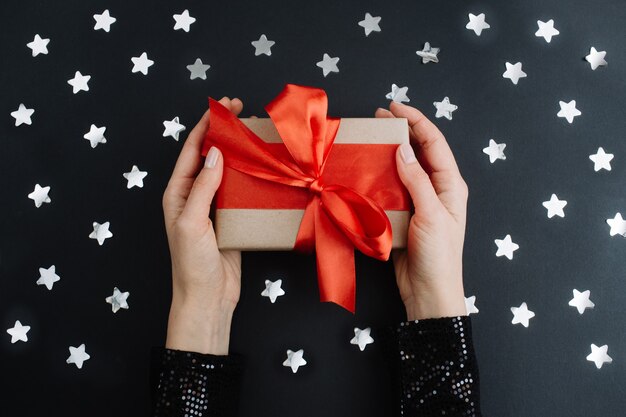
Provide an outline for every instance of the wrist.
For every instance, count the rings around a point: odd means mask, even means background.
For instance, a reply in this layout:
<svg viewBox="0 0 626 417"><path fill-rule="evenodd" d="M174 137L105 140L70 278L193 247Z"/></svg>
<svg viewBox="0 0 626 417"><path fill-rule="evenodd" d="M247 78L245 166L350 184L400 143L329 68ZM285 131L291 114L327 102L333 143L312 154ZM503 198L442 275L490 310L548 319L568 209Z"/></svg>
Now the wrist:
<svg viewBox="0 0 626 417"><path fill-rule="evenodd" d="M434 318L463 316L467 315L463 287L452 289L440 289L422 290L414 294L404 301L407 314L407 319L411 321Z"/></svg>

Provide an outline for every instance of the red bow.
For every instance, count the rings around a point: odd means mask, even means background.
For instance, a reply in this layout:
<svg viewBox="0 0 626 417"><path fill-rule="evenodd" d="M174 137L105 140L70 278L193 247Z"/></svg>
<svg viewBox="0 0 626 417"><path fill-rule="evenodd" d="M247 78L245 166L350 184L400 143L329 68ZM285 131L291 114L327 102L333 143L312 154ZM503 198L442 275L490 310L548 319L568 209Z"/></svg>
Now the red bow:
<svg viewBox="0 0 626 417"><path fill-rule="evenodd" d="M368 197L340 184L328 184L324 177L324 166L333 144L341 119L327 116L327 97L324 90L311 87L287 84L277 97L265 107L292 158L276 155L270 146L256 135L228 110L217 101L209 97L210 116L209 127L203 145L202 154L206 155L211 145L217 146L224 156L225 166L250 175L290 186L308 188L311 196L307 204L297 235L294 250L305 252L316 251L318 282L321 301L333 301L353 313L355 309L355 279L354 248L359 249L362 253L383 261L388 260L392 244L392 231L390 222L385 212L377 202Z"/></svg>

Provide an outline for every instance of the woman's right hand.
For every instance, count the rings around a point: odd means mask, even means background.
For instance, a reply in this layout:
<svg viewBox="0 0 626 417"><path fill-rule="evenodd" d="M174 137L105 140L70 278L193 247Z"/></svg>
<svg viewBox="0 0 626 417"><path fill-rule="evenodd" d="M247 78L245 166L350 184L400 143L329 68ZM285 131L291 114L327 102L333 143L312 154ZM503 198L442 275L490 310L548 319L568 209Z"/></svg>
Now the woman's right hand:
<svg viewBox="0 0 626 417"><path fill-rule="evenodd" d="M398 174L410 194L415 210L409 222L407 248L403 250L393 250L392 254L397 282L401 297L405 305L409 320L466 315L463 285L462 259L465 230L468 188L460 173L451 150L443 134L418 109L391 101L390 110L379 108L376 112L376 117L399 117L408 119L410 138L410 143L400 145L395 153ZM413 147L418 149L417 159Z"/></svg>

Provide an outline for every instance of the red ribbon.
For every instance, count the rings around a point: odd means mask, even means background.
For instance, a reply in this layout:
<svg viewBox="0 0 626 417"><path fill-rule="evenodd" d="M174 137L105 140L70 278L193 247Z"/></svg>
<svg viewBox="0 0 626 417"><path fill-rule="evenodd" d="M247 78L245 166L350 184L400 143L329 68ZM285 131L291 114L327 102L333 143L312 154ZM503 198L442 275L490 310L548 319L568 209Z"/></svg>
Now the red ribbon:
<svg viewBox="0 0 626 417"><path fill-rule="evenodd" d="M277 97L265 107L277 130L288 152L276 152L276 148L262 140L216 100L209 98L210 116L209 127L203 144L202 155L206 155L212 145L217 146L223 154L225 167L259 178L286 185L308 189L310 194L297 235L294 250L305 252L316 251L318 282L321 301L331 301L355 313L355 279L354 248L359 249L362 253L383 261L388 260L392 244L392 231L390 222L383 208L373 199L341 184L327 183L324 169L340 123L340 119L327 116L327 96L323 89L287 84Z"/></svg>

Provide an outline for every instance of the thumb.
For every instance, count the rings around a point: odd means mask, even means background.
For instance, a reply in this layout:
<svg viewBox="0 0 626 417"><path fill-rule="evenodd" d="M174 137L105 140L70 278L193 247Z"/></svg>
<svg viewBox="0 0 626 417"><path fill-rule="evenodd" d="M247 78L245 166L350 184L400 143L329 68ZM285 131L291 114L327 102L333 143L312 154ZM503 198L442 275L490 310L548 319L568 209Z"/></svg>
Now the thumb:
<svg viewBox="0 0 626 417"><path fill-rule="evenodd" d="M413 149L409 142L405 142L399 146L396 151L396 163L399 176L404 185L407 189L411 197L416 213L432 213L439 208L437 207L441 204L428 175L418 161L416 157Z"/></svg>
<svg viewBox="0 0 626 417"><path fill-rule="evenodd" d="M194 182L184 209L181 215L186 217L191 221L205 224L209 215L211 203L216 192L221 182L223 170L223 158L220 150L216 147L212 146L207 154L204 165Z"/></svg>

